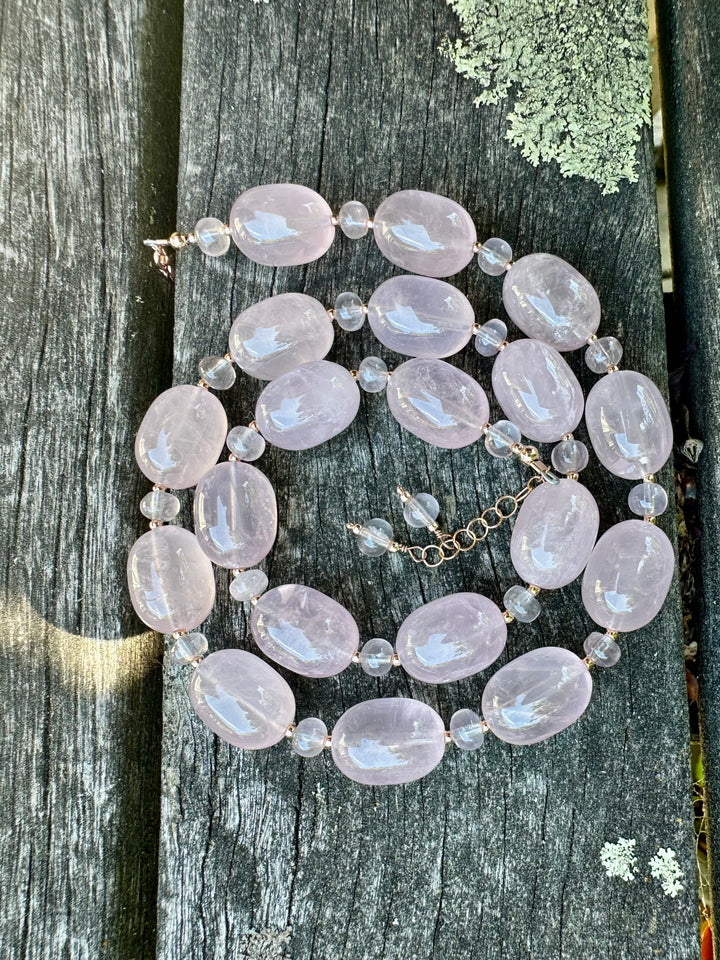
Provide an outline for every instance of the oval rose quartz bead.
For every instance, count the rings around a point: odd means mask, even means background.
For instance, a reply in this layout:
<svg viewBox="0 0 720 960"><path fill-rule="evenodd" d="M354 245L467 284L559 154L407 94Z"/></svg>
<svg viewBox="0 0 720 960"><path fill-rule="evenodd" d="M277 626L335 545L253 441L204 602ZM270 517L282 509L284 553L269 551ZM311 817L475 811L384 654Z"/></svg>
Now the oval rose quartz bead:
<svg viewBox="0 0 720 960"><path fill-rule="evenodd" d="M400 353L415 357L439 358L455 354L467 344L472 334L474 319L474 311L468 299L454 287L438 279L418 276L398 276L385 281L374 291L368 303L368 320L377 339L386 346Z"/></svg>
<svg viewBox="0 0 720 960"><path fill-rule="evenodd" d="M216 465L201 479L196 488L194 503L195 532L201 548L213 563L229 569L252 567L261 561L271 549L277 533L277 513L275 493L267 477L257 468L247 463L230 461Z"/></svg>
<svg viewBox="0 0 720 960"><path fill-rule="evenodd" d="M357 413L360 401L360 392L356 382L347 370L332 362L321 360L307 363L284 374L265 387L257 402L255 419L260 432L267 441L282 449L295 450L308 449L329 440L348 427Z"/></svg>
<svg viewBox="0 0 720 960"><path fill-rule="evenodd" d="M621 370L604 376L593 387L587 397L585 419L589 436L598 458L610 472L627 479L639 479L658 470L665 464L672 450L673 438L672 424L666 405L658 388L649 378L635 371Z"/></svg>
<svg viewBox="0 0 720 960"><path fill-rule="evenodd" d="M441 195L419 190L405 190L393 194L381 203L374 216L373 225L375 239L380 250L391 262L408 271L430 277L448 277L463 269L474 256L473 246L477 239L476 229L469 214L457 203Z"/></svg>
<svg viewBox="0 0 720 960"><path fill-rule="evenodd" d="M409 675L428 683L444 683L468 677L484 669L496 660L504 648L507 637L507 627L500 610L491 600L477 593L456 593L432 601L412 612L400 626L396 641L396 650L402 665Z"/></svg>
<svg viewBox="0 0 720 960"><path fill-rule="evenodd" d="M154 483L177 489L194 486L206 471L216 463L222 451L227 431L227 418L222 404L210 391L195 385L179 385L164 391L151 404L142 421L135 440L135 458L143 474Z"/></svg>
<svg viewBox="0 0 720 960"><path fill-rule="evenodd" d="M231 209L229 224L233 240L243 254L253 261L270 266L284 266L308 263L322 256L332 244L335 234L330 207L320 195L305 186L284 183L254 187L242 193L235 201Z"/></svg>
<svg viewBox="0 0 720 960"><path fill-rule="evenodd" d="M596 540L599 523L599 512L595 499L585 486L576 481L564 479L555 484L543 483L533 489L521 506L511 538L511 558L518 575L527 583L546 589L556 589L573 581L585 568Z"/></svg>
<svg viewBox="0 0 720 960"><path fill-rule="evenodd" d="M338 674L349 665L359 646L359 630L351 614L337 601L317 590L303 585L289 584L271 589L259 598L252 612L251 628L254 639L261 650L275 662L301 675L312 677L326 677Z"/></svg>
<svg viewBox="0 0 720 960"><path fill-rule="evenodd" d="M304 363L324 358L334 341L334 330L328 312L317 299L301 293L285 293L262 300L240 313L231 327L229 338L230 353L239 367L251 376L264 380L271 380Z"/></svg>
<svg viewBox="0 0 720 960"><path fill-rule="evenodd" d="M491 731L502 741L521 745L537 743L557 734L578 719L585 712L591 697L593 684L589 671L580 658L570 651L556 647L546 647L531 651L510 662L495 673L486 686L482 698L483 717Z"/></svg>
<svg viewBox="0 0 720 960"><path fill-rule="evenodd" d="M250 652L236 649L216 651L203 659L193 673L189 687L190 701L199 718L220 738L242 749L259 749L271 746L282 739L295 714L295 701L291 688L275 669Z"/></svg>
<svg viewBox="0 0 720 960"><path fill-rule="evenodd" d="M152 529L137 540L128 554L127 571L130 596L135 611L145 624L156 631L169 634L179 630L191 631L211 613L215 598L215 584L212 565L201 549L195 535L181 527L172 525Z"/></svg>
<svg viewBox="0 0 720 960"><path fill-rule="evenodd" d="M387 400L392 415L409 432L438 447L452 449L466 446L478 440L488 419L489 405L484 391L478 382L462 371L440 359L413 359L402 364L393 371L387 382Z"/></svg>
<svg viewBox="0 0 720 960"><path fill-rule="evenodd" d="M511 342L498 354L493 366L492 383L496 398L507 418L517 425L527 438L540 442L558 441L565 433L570 433L578 424L583 414L583 394L577 378L557 350L538 340L522 338Z"/></svg>
<svg viewBox="0 0 720 960"><path fill-rule="evenodd" d="M652 523L634 519L615 524L598 541L587 564L582 585L582 599L588 613L595 622L607 630L626 632L638 629L649 623L661 609L669 589L675 566L675 558L672 545L665 533Z"/></svg>
<svg viewBox="0 0 720 960"><path fill-rule="evenodd" d="M600 325L601 309L597 293L587 279L562 258L546 253L537 253L522 257L511 266L505 277L503 288L503 301L510 318L527 336L548 343L560 351L574 350L582 346Z"/></svg>
<svg viewBox="0 0 720 960"><path fill-rule="evenodd" d="M425 776L435 768L443 757L445 746L444 724L441 717L431 707L417 700L398 698L383 698L360 703L347 710L338 720L332 732L331 740L332 756L340 771L354 781L369 785L388 785L410 782Z"/></svg>

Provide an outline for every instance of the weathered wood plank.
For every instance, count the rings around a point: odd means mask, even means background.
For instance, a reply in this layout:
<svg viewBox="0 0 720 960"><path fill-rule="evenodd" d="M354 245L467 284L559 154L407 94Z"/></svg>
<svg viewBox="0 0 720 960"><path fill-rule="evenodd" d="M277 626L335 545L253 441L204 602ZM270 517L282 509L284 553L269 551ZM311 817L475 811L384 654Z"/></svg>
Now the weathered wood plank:
<svg viewBox="0 0 720 960"><path fill-rule="evenodd" d="M157 639L139 629L125 592L124 555L139 529L136 504L144 486L132 460L132 440L142 409L170 377L172 302L138 242L155 218L165 223L175 202L182 9L179 3L87 4L73 0L32 4L5 4L0 21L0 193L5 214L0 261L4 460L0 504L0 527L3 531L0 684L2 688L0 844L0 953L3 957L134 960L154 957L161 688Z"/></svg>
<svg viewBox="0 0 720 960"><path fill-rule="evenodd" d="M597 680L597 694L587 715L574 729L536 749L511 749L494 740L477 756L449 755L428 779L396 790L364 790L340 777L327 757L302 764L283 743L274 750L242 754L212 737L189 712L186 672L166 667L158 948L161 960L227 956L333 960L343 957L427 958L695 957L696 949L686 714L676 590L659 619L627 642L620 667ZM353 196L373 207L393 189L418 186L444 193L468 206L482 235L505 235L517 252L550 249L574 262L596 284L605 307L605 329L626 341L626 362L666 384L663 322L650 141L643 136L641 183L604 199L594 186L525 165L503 139L501 108L476 111L462 82L436 51L443 35L455 27L442 2L259 4L198 0L186 7L178 226L189 229L200 214L226 215L238 191L256 183L290 180L316 187L337 207ZM358 619L363 638L393 635L401 620L422 601L462 589L480 589L497 599L513 581L505 529L484 547L433 573L411 568L399 557L361 559L343 529L345 519L385 515L402 531L401 510L392 493L396 482L437 494L450 526L524 481L520 468L470 451L437 451L400 432L381 397L368 397L353 428L323 448L298 455L271 451L262 462L278 493L282 532L266 567L273 583L304 581L342 600ZM232 256L211 263L188 251L181 262L176 302L175 378L192 381L200 356L224 350L228 328L237 309L272 293L303 289L329 304L342 288L366 295L392 272L369 241L338 241L328 257L307 267L273 272ZM438 708L447 722L456 707L478 704L486 676L433 690L397 674L378 683L352 669L333 681L305 681L289 674L301 716L319 715L331 726L345 707L375 695L414 695ZM579 651L590 626L574 587L545 598L545 614L531 628L513 629L503 662L530 648L554 642ZM220 573L218 605L206 629L214 647L248 645L245 616L226 600L226 576ZM599 862L600 846L621 836L637 839L638 881L608 881ZM677 901L666 900L646 865L659 846L674 848L685 872L686 891ZM472 267L456 278L484 320L500 311L500 287ZM603 526L626 516L627 487L593 468L587 478L603 507ZM340 336L331 356L352 367L367 353L383 353L367 332ZM260 384L246 382L227 399L232 423L250 421ZM489 384L489 365L469 351L454 361ZM578 356L572 360L587 387L594 381ZM671 469L661 477L672 488Z"/></svg>

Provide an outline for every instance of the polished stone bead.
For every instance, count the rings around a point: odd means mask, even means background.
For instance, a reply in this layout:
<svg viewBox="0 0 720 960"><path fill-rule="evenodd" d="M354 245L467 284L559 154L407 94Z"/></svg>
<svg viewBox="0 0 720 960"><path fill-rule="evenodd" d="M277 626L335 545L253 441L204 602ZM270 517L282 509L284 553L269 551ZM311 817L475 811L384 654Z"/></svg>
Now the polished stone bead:
<svg viewBox="0 0 720 960"><path fill-rule="evenodd" d="M412 496L411 499L404 504L403 515L406 522L409 526L417 528L426 527L431 527L438 517L440 510L439 502L430 493L422 492Z"/></svg>
<svg viewBox="0 0 720 960"><path fill-rule="evenodd" d="M346 369L328 361L322 360L307 363L283 375L264 388L257 402L255 418L260 431L267 441L282 449L297 450L306 449L319 445L345 430L353 421L359 408L360 396L358 385Z"/></svg>
<svg viewBox="0 0 720 960"><path fill-rule="evenodd" d="M594 632L588 636L584 642L584 650L587 656L592 662L598 666L606 668L614 666L619 660L621 655L621 651L619 646L613 638L604 633Z"/></svg>
<svg viewBox="0 0 720 960"><path fill-rule="evenodd" d="M168 522L178 515L181 506L180 500L173 494L166 491L152 490L143 497L140 503L140 511L147 519L164 522Z"/></svg>
<svg viewBox="0 0 720 960"><path fill-rule="evenodd" d="M515 620L525 623L533 622L541 613L541 605L533 593L520 585L513 585L504 593L504 602L507 612L513 616Z"/></svg>
<svg viewBox="0 0 720 960"><path fill-rule="evenodd" d="M338 720L332 732L331 746L333 759L341 772L354 781L369 785L388 785L406 783L422 778L433 770L442 759L445 749L445 734L443 720L432 708L418 700L399 698L383 698L359 703L347 710Z"/></svg>
<svg viewBox="0 0 720 960"><path fill-rule="evenodd" d="M634 371L622 370L605 376L594 385L587 397L585 416L587 430L595 452L601 462L610 472L627 479L638 479L658 471L664 464L672 452L673 436L672 425L666 405L656 385L644 375Z"/></svg>
<svg viewBox="0 0 720 960"><path fill-rule="evenodd" d="M219 390L225 390L229 389L234 385L236 378L235 370L232 363L224 357L216 356L209 356L202 359L198 364L198 368L200 376L212 389Z"/></svg>
<svg viewBox="0 0 720 960"><path fill-rule="evenodd" d="M351 201L344 203L339 212L338 217L339 225L344 235L351 239L359 239L365 236L369 229L369 212L366 206L358 201Z"/></svg>
<svg viewBox="0 0 720 960"><path fill-rule="evenodd" d="M208 650L208 641L204 634L197 632L192 632L179 637L171 647L171 655L173 660L179 664L187 664L202 658Z"/></svg>
<svg viewBox="0 0 720 960"><path fill-rule="evenodd" d="M333 242L335 231L332 221L332 212L326 201L314 191L304 186L285 183L253 187L241 194L232 205L229 223L233 240L241 251L252 261L271 266L297 265L314 261L325 253Z"/></svg>
<svg viewBox="0 0 720 960"><path fill-rule="evenodd" d="M495 356L499 351L499 347L507 340L507 326L502 320L496 319L491 319L480 327L475 337L474 344L476 350L481 356L488 357Z"/></svg>
<svg viewBox="0 0 720 960"><path fill-rule="evenodd" d="M640 516L655 517L663 514L668 507L668 496L665 490L661 485L651 481L646 481L633 487L628 496L628 504L631 511Z"/></svg>
<svg viewBox="0 0 720 960"><path fill-rule="evenodd" d="M386 389L388 380L388 369L386 364L381 358L374 356L370 356L364 358L359 365L357 370L359 386L366 392L371 393L379 393Z"/></svg>
<svg viewBox="0 0 720 960"><path fill-rule="evenodd" d="M272 380L304 363L324 358L334 342L333 324L326 309L317 299L301 293L284 293L263 300L247 308L239 314L232 325L229 336L229 347L231 355L240 368L248 374L262 380Z"/></svg>
<svg viewBox="0 0 720 960"><path fill-rule="evenodd" d="M277 508L274 490L268 478L256 467L238 460L218 464L206 473L196 487L194 502L194 519L196 535L201 548L214 564L230 569L252 567L261 561L271 549L277 533Z"/></svg>
<svg viewBox="0 0 720 960"><path fill-rule="evenodd" d="M517 326L528 336L548 343L560 351L575 350L583 345L599 326L601 309L597 294L591 284L571 265L557 256L545 253L538 253L523 257L514 263L506 274L503 287L503 301L508 314Z"/></svg>
<svg viewBox="0 0 720 960"><path fill-rule="evenodd" d="M495 237L491 237L483 243L477 255L478 264L483 272L491 276L499 276L503 274L512 260L512 248L505 240Z"/></svg>
<svg viewBox="0 0 720 960"><path fill-rule="evenodd" d="M393 539L393 530L390 524L382 518L372 518L363 525L357 539L359 551L367 556L377 557L386 553L389 545Z"/></svg>
<svg viewBox="0 0 720 960"><path fill-rule="evenodd" d="M229 587L229 591L233 599L238 602L247 602L262 595L266 591L268 584L268 577L262 570L256 569L250 569L242 572L232 579Z"/></svg>
<svg viewBox="0 0 720 960"><path fill-rule="evenodd" d="M574 439L560 441L551 451L551 462L554 469L559 473L564 475L572 473L578 473L585 469L589 461L589 453L585 444Z"/></svg>
<svg viewBox="0 0 720 960"><path fill-rule="evenodd" d="M473 751L483 746L484 738L481 718L477 713L469 709L462 709L455 712L451 718L449 729L452 740L459 749L466 751Z"/></svg>
<svg viewBox="0 0 720 960"><path fill-rule="evenodd" d="M246 426L239 426L232 429L228 434L226 441L229 450L238 460L249 462L257 460L264 452L266 448L266 440L255 430Z"/></svg>
<svg viewBox="0 0 720 960"><path fill-rule="evenodd" d="M594 497L585 486L575 480L563 479L556 484L542 483L535 487L523 502L517 516L511 539L511 558L516 571L523 580L543 589L556 589L574 581L585 567L596 540L599 524L599 511Z"/></svg>
<svg viewBox="0 0 720 960"><path fill-rule="evenodd" d="M579 718L587 708L592 694L592 678L586 666L574 653L561 648L550 646L531 651L510 662L495 673L486 686L482 698L482 712L488 727L501 740L515 744L532 744L545 740L563 730Z"/></svg>
<svg viewBox="0 0 720 960"><path fill-rule="evenodd" d="M198 248L207 256L216 257L224 255L230 249L230 237L223 222L216 218L202 218L196 224L193 230Z"/></svg>
<svg viewBox="0 0 720 960"><path fill-rule="evenodd" d="M142 472L151 482L178 489L194 486L207 470L216 463L222 451L227 431L227 419L222 403L206 389L193 385L179 385L164 391L151 404L139 428L135 442L135 458Z"/></svg>
<svg viewBox="0 0 720 960"><path fill-rule="evenodd" d="M644 521L632 519L614 525L597 542L586 567L582 585L582 599L588 613L593 620L606 630L629 632L643 627L653 619L662 607L669 589L675 566L674 549L665 533L656 526Z"/></svg>
<svg viewBox="0 0 720 960"><path fill-rule="evenodd" d="M390 642L382 638L372 638L364 644L360 652L360 664L363 671L370 676L377 677L387 675L392 668L394 650Z"/></svg>
<svg viewBox="0 0 720 960"><path fill-rule="evenodd" d="M406 429L423 440L438 447L452 449L467 446L478 440L488 419L489 405L485 392L477 381L459 369L439 359L413 359L402 364L393 371L388 381L387 394L389 408L396 420Z"/></svg>
<svg viewBox="0 0 720 960"><path fill-rule="evenodd" d="M607 336L598 339L590 343L585 352L585 360L588 367L594 372L600 374L605 374L610 366L619 364L623 353L622 345L615 337Z"/></svg>
<svg viewBox="0 0 720 960"><path fill-rule="evenodd" d="M373 332L379 341L392 350L412 357L441 358L455 354L467 344L471 336L474 322L474 311L468 299L455 287L441 280L419 276L396 276L382 283L372 294L368 303L368 319Z"/></svg>
<svg viewBox="0 0 720 960"><path fill-rule="evenodd" d="M334 305L334 312L335 320L342 329L353 333L363 327L366 317L366 310L361 298L355 293L348 290L337 295Z"/></svg>
<svg viewBox="0 0 720 960"><path fill-rule="evenodd" d="M432 601L413 611L401 624L396 639L396 649L402 666L413 677L426 683L445 683L474 675L494 662L503 650L507 639L507 628L501 612L495 603L480 594L467 592L451 594Z"/></svg>
<svg viewBox="0 0 720 960"><path fill-rule="evenodd" d="M137 540L130 551L127 564L128 585L132 604L140 619L153 630L168 634L178 631L191 631L203 621L212 610L215 598L215 584L212 565L201 549L194 534L181 527L172 525L152 529Z"/></svg>
<svg viewBox="0 0 720 960"><path fill-rule="evenodd" d="M275 669L250 652L237 649L229 649L212 653L201 662L191 677L189 691L191 704L199 717L221 739L243 749L260 749L272 746L283 738L294 717L295 701L291 688Z"/></svg>
<svg viewBox="0 0 720 960"><path fill-rule="evenodd" d="M319 755L324 749L328 733L325 723L318 718L305 718L297 724L293 733L291 744L295 753L304 758L311 758Z"/></svg>
<svg viewBox="0 0 720 960"><path fill-rule="evenodd" d="M455 202L447 198L430 192L415 190L405 190L393 194L380 204L374 216L374 235L381 252L393 263L405 270L430 277L448 277L463 269L473 257L473 247L477 239L476 229L469 214Z"/></svg>
<svg viewBox="0 0 720 960"><path fill-rule="evenodd" d="M353 616L337 601L317 590L303 585L288 584L271 589L261 596L252 610L251 625L252 635L259 648L271 659L298 674L311 677L325 677L337 675L348 666L358 648L359 632Z"/></svg>
<svg viewBox="0 0 720 960"><path fill-rule="evenodd" d="M557 441L565 434L573 431L580 421L583 411L583 395L579 382L562 356L552 347L538 340L522 338L509 343L498 355L493 365L492 384L496 398L505 415L519 427L524 435L534 441L545 442Z"/></svg>
<svg viewBox="0 0 720 960"><path fill-rule="evenodd" d="M508 420L502 420L488 426L485 436L485 446L488 453L492 456L498 458L506 458L512 455L514 445L521 443L522 437L521 431L515 424Z"/></svg>

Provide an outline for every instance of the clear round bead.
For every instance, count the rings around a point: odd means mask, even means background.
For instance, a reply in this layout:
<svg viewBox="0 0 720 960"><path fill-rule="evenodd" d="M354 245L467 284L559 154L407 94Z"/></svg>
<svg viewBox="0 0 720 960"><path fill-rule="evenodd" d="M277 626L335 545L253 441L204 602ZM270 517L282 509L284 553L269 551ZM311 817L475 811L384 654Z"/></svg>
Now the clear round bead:
<svg viewBox="0 0 720 960"><path fill-rule="evenodd" d="M506 458L511 455L513 446L521 441L522 437L521 431L515 424L508 420L501 420L488 427L485 437L485 446L488 453L496 458Z"/></svg>
<svg viewBox="0 0 720 960"><path fill-rule="evenodd" d="M476 351L481 355L485 357L490 357L497 354L501 343L505 341L507 337L507 326L502 320L494 318L488 321L480 327L475 337L474 344Z"/></svg>
<svg viewBox="0 0 720 960"><path fill-rule="evenodd" d="M324 748L328 733L325 723L317 717L305 718L298 723L293 732L291 743L292 748L299 756L307 758L318 756Z"/></svg>
<svg viewBox="0 0 720 960"><path fill-rule="evenodd" d="M628 504L631 511L638 516L655 517L664 513L668 505L668 494L662 486L652 481L645 481L632 488L628 496Z"/></svg>
<svg viewBox="0 0 720 960"><path fill-rule="evenodd" d="M360 364L357 371L359 386L365 391L371 393L378 393L387 387L388 373L388 369L386 363L379 357L371 356L363 359Z"/></svg>
<svg viewBox="0 0 720 960"><path fill-rule="evenodd" d="M477 255L478 264L484 273L493 276L499 276L505 273L507 266L512 260L512 249L506 241L500 238L492 237L483 243Z"/></svg>
<svg viewBox="0 0 720 960"><path fill-rule="evenodd" d="M360 664L362 669L366 674L376 677L383 676L391 671L393 658L393 646L387 640L380 638L373 638L365 643L360 652Z"/></svg>
<svg viewBox="0 0 720 960"><path fill-rule="evenodd" d="M201 378L213 389L218 390L225 390L229 389L234 385L236 378L236 373L233 364L224 357L213 356L209 356L204 358L199 362L198 367Z"/></svg>
<svg viewBox="0 0 720 960"><path fill-rule="evenodd" d="M265 439L256 431L246 426L236 426L228 433L226 441L228 448L237 459L246 462L257 460L265 451L266 445Z"/></svg>
<svg viewBox="0 0 720 960"><path fill-rule="evenodd" d="M588 346L585 353L585 360L587 365L594 373L605 374L609 366L619 364L624 350L619 340L611 336L605 336L591 342Z"/></svg>
<svg viewBox="0 0 720 960"><path fill-rule="evenodd" d="M551 453L551 462L554 469L559 473L565 475L573 473L578 473L585 469L589 461L589 453L585 444L575 439L560 441L553 449Z"/></svg>
<svg viewBox="0 0 720 960"><path fill-rule="evenodd" d="M539 615L541 611L541 606L535 595L530 591L520 585L514 585L506 591L504 598L505 609L519 622L529 623L535 620Z"/></svg>
<svg viewBox="0 0 720 960"><path fill-rule="evenodd" d="M179 664L188 664L204 656L208 649L208 641L204 634L197 632L192 632L184 635L177 639L171 648L171 655L174 661Z"/></svg>
<svg viewBox="0 0 720 960"><path fill-rule="evenodd" d="M439 515L440 509L438 501L430 493L422 492L412 496L410 500L405 503L403 510L403 515L406 522L409 526L418 528L423 527L431 527Z"/></svg>
<svg viewBox="0 0 720 960"><path fill-rule="evenodd" d="M451 718L449 730L452 740L459 749L467 751L475 750L483 746L484 739L481 717L475 712L469 709L462 709L455 712Z"/></svg>
<svg viewBox="0 0 720 960"><path fill-rule="evenodd" d="M216 257L224 255L228 251L231 241L230 235L226 231L226 225L216 218L202 218L196 224L193 231L198 248L207 256Z"/></svg>
<svg viewBox="0 0 720 960"><path fill-rule="evenodd" d="M364 523L358 538L358 548L360 552L368 556L375 557L385 554L389 545L393 538L393 531L391 525L382 518L374 518Z"/></svg>
<svg viewBox="0 0 720 960"><path fill-rule="evenodd" d="M363 325L366 318L366 314L362 299L354 292L346 291L339 294L336 299L334 305L334 310L335 320L342 329L349 331L358 331Z"/></svg>
<svg viewBox="0 0 720 960"><path fill-rule="evenodd" d="M233 599L238 602L245 602L250 601L253 597L258 596L265 592L268 586L268 577L264 572L258 569L252 569L241 572L230 582L229 591Z"/></svg>
<svg viewBox="0 0 720 960"><path fill-rule="evenodd" d="M598 632L593 632L586 639L584 643L584 650L587 656L592 662L598 666L608 668L613 666L619 661L621 654L620 648L613 638L605 634Z"/></svg>
<svg viewBox="0 0 720 960"><path fill-rule="evenodd" d="M179 499L173 494L166 491L160 491L152 490L143 497L140 503L140 511L146 518L156 521L167 522L173 519L179 513L181 504Z"/></svg>
<svg viewBox="0 0 720 960"><path fill-rule="evenodd" d="M342 206L338 215L338 219L339 225L344 235L351 239L359 239L366 235L369 229L369 212L366 206L358 201L349 201Z"/></svg>

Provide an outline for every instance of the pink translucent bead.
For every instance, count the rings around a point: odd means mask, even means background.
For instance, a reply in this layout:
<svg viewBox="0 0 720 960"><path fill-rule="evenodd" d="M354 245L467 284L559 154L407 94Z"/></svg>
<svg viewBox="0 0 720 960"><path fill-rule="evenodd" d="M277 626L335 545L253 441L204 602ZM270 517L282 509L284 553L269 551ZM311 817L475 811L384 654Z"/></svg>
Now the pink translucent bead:
<svg viewBox="0 0 720 960"><path fill-rule="evenodd" d="M655 525L645 521L632 519L614 525L597 542L586 567L582 585L582 599L588 613L594 621L607 630L625 632L636 630L648 624L660 610L666 598L674 572L675 562L673 547L665 533Z"/></svg>
<svg viewBox="0 0 720 960"><path fill-rule="evenodd" d="M355 782L371 785L387 785L404 783L416 780L426 775L437 766L443 756L445 748L445 733L442 718L430 707L418 700L398 698L383 698L360 703L347 710L338 720L332 732L331 745L333 758L340 771Z"/></svg>
<svg viewBox="0 0 720 960"><path fill-rule="evenodd" d="M210 615L215 599L215 582L211 563L201 550L195 536L183 528L172 525L152 529L137 540L130 551L127 564L128 586L133 607L142 621L152 629L169 634L179 630L191 631Z"/></svg>
<svg viewBox="0 0 720 960"><path fill-rule="evenodd" d="M599 512L595 499L585 486L576 481L564 479L555 484L543 483L535 487L522 504L511 536L511 558L518 575L527 583L546 589L556 589L573 581L585 568L596 540L599 523Z"/></svg>
<svg viewBox="0 0 720 960"><path fill-rule="evenodd" d="M322 256L332 244L336 232L332 222L332 211L324 199L314 191L301 185L283 183L253 187L240 195L232 206L229 223L232 237L239 249L252 261L271 266L284 266L308 263Z"/></svg>
<svg viewBox="0 0 720 960"><path fill-rule="evenodd" d="M402 666L411 676L428 683L440 683L453 681L468 677L484 669L496 660L504 648L507 637L507 627L500 610L491 600L477 593L456 593L434 600L415 610L402 623L397 633L396 648Z"/></svg>
<svg viewBox="0 0 720 960"><path fill-rule="evenodd" d="M483 716L491 731L500 739L513 744L533 744L553 736L577 720L587 708L592 692L592 681L589 670L575 654L567 650L550 646L530 651L507 664L494 674L486 686L482 698Z"/></svg>
<svg viewBox="0 0 720 960"><path fill-rule="evenodd" d="M489 405L485 392L477 381L459 369L439 359L413 359L402 364L392 372L387 385L387 397L390 410L397 421L411 433L438 447L452 449L466 446L478 440L488 419Z"/></svg>
<svg viewBox="0 0 720 960"><path fill-rule="evenodd" d="M197 485L194 501L195 531L201 548L212 562L229 569L252 567L261 561L273 546L277 529L277 510L274 490L266 476L257 468L247 463L231 461L219 464L209 470Z"/></svg>
<svg viewBox="0 0 720 960"><path fill-rule="evenodd" d="M191 704L201 720L220 738L242 749L259 749L269 747L282 739L295 714L295 701L291 688L275 669L252 653L236 649L214 652L201 661L191 677L189 691Z"/></svg>
<svg viewBox="0 0 720 960"><path fill-rule="evenodd" d="M374 216L374 236L381 251L391 262L408 271L430 277L448 277L463 269L474 256L473 247L477 239L476 229L469 214L457 203L441 195L419 190L405 190L393 194L380 204Z"/></svg>
<svg viewBox="0 0 720 960"><path fill-rule="evenodd" d="M193 385L179 385L164 391L151 404L139 428L135 443L135 458L142 472L154 483L177 489L194 486L206 471L216 463L222 451L227 431L227 419L222 403L206 389Z"/></svg>

